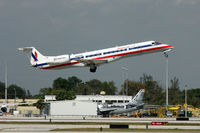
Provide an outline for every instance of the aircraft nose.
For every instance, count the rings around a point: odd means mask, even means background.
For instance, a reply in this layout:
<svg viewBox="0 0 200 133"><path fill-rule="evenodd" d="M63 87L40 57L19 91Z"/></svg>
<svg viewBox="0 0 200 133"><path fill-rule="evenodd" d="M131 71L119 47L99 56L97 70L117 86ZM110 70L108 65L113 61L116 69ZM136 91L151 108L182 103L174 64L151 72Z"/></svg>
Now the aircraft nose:
<svg viewBox="0 0 200 133"><path fill-rule="evenodd" d="M170 44L165 44L164 53L171 51L174 47Z"/></svg>
<svg viewBox="0 0 200 133"><path fill-rule="evenodd" d="M167 44L168 48L174 49L173 48L175 47L170 44Z"/></svg>

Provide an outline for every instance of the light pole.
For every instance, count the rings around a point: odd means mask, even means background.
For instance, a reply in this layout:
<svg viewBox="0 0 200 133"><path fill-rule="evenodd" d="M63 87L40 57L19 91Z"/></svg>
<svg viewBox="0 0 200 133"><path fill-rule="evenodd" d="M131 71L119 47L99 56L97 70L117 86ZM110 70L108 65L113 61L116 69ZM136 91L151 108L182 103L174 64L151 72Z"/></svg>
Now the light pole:
<svg viewBox="0 0 200 133"><path fill-rule="evenodd" d="M124 88L126 88L126 95L128 95L128 68L125 67L121 67L122 70L125 70L127 73L126 73L126 82L124 86L125 86ZM125 74L124 75L125 75ZM125 77L125 76L124 76ZM125 80L124 81L125 81Z"/></svg>
<svg viewBox="0 0 200 133"><path fill-rule="evenodd" d="M121 69L127 72L127 75L126 75L127 77L126 77L127 79L125 80L125 73L123 73L123 81L125 82L123 83L123 96L125 95L125 92L124 91L126 90L126 95L128 95L128 68L125 67L121 67ZM123 101L125 103L125 101ZM124 72L122 71L122 72ZM126 81L126 82L125 81Z"/></svg>
<svg viewBox="0 0 200 133"><path fill-rule="evenodd" d="M128 97L128 68L127 70L127 74L126 77L127 75L126 86L126 94Z"/></svg>
<svg viewBox="0 0 200 133"><path fill-rule="evenodd" d="M164 55L166 59L166 109L168 105L168 55L165 51L164 54Z"/></svg>
<svg viewBox="0 0 200 133"><path fill-rule="evenodd" d="M166 59L166 117L167 115L168 101L168 55L165 51L164 54L164 55Z"/></svg>
<svg viewBox="0 0 200 133"><path fill-rule="evenodd" d="M16 88L14 88L15 96L15 101L14 99L15 107L15 111L16 109Z"/></svg>
<svg viewBox="0 0 200 133"><path fill-rule="evenodd" d="M7 77L8 79L7 74L7 63L5 63L5 103L8 103L7 98L7 85L8 87L7 82Z"/></svg>
<svg viewBox="0 0 200 133"><path fill-rule="evenodd" d="M185 85L185 116L187 119L187 85Z"/></svg>

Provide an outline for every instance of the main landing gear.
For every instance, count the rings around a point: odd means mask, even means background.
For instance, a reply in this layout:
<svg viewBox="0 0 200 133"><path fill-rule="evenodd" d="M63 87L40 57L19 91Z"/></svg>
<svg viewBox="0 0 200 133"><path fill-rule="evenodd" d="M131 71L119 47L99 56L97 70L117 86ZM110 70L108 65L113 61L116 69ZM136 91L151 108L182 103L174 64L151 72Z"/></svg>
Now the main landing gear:
<svg viewBox="0 0 200 133"><path fill-rule="evenodd" d="M97 67L95 66L91 66L90 68L90 72L92 72L92 73L96 72Z"/></svg>

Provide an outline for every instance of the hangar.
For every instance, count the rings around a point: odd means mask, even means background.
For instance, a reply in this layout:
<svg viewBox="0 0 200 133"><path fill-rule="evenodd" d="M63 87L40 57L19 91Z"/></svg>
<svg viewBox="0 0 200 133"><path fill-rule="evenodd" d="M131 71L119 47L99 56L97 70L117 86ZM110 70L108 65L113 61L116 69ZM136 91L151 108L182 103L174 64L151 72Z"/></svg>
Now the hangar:
<svg viewBox="0 0 200 133"><path fill-rule="evenodd" d="M68 115L72 116L76 116L80 115L82 116L86 115L85 116L91 115L92 116L96 116L97 114L97 103L88 101L82 101L71 100L67 100L63 101L52 101L48 102L48 107L46 109L48 110L44 111L49 113L45 113L52 116L68 116Z"/></svg>
<svg viewBox="0 0 200 133"><path fill-rule="evenodd" d="M96 116L98 113L98 104L111 103L119 103L128 102L132 100L132 96L111 95L76 95L76 99L75 100L71 100L55 101L53 100L56 100L54 95L49 95L51 96L45 96L45 98L46 106L44 110L44 114L54 116L92 116Z"/></svg>
<svg viewBox="0 0 200 133"><path fill-rule="evenodd" d="M129 102L131 101L133 97L132 96L116 95L76 95L76 99L74 100L83 101L89 101L101 103L118 103Z"/></svg>

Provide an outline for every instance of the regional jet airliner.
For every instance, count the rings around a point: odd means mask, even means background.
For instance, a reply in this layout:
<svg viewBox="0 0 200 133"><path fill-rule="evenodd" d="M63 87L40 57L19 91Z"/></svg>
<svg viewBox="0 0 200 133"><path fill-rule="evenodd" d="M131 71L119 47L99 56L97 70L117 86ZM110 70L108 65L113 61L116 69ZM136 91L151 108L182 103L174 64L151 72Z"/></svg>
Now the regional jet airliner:
<svg viewBox="0 0 200 133"><path fill-rule="evenodd" d="M43 55L33 47L29 47L19 48L18 49L23 51L28 54L28 56L30 60L31 66L34 67L42 69L63 69L73 67L88 67L90 68L90 72L96 72L97 67L103 64L109 63L121 59L128 57L135 56L152 53L159 52L165 52L170 50L174 47L168 44L165 44L154 41L147 41L145 42L131 44L104 49L88 52L76 54L70 54L55 56L45 56Z"/></svg>

